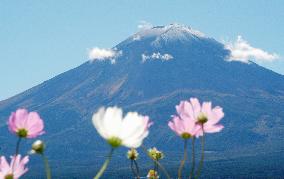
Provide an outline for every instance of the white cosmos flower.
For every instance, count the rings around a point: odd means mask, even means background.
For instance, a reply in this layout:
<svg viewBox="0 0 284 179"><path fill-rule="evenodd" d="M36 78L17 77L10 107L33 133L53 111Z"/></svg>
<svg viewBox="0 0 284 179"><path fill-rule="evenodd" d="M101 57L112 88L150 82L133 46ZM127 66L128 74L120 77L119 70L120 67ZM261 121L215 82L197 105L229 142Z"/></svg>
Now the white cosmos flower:
<svg viewBox="0 0 284 179"><path fill-rule="evenodd" d="M149 117L140 115L136 112L128 112L123 118L123 112L121 108L115 107L108 107L106 110L103 106L93 115L92 120L94 125L98 132L103 138L107 140L109 144L113 147L117 147L123 145L130 148L138 148L142 143L144 138L146 138L149 132L148 129L152 123L149 122Z"/></svg>

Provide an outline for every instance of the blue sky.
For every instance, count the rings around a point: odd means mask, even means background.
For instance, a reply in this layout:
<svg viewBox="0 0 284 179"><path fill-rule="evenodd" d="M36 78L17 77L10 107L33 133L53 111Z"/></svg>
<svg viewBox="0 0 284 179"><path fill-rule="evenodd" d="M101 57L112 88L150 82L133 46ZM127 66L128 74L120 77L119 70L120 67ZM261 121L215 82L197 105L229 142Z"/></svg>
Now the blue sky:
<svg viewBox="0 0 284 179"><path fill-rule="evenodd" d="M271 53L275 53L279 56L278 60L271 62L258 62L259 64L284 75L284 20L284 0L269 1L265 0L213 0L203 1L197 0L193 1L185 0L84 0L77 1L73 0L43 0L39 1L33 0L18 1L14 0L0 0L0 100L5 99L36 85L61 73L77 66L88 60L87 50L93 47L110 48L137 31L137 27L141 21L147 21L154 25L165 25L175 22L188 25L220 41L234 41L239 34L251 45Z"/></svg>

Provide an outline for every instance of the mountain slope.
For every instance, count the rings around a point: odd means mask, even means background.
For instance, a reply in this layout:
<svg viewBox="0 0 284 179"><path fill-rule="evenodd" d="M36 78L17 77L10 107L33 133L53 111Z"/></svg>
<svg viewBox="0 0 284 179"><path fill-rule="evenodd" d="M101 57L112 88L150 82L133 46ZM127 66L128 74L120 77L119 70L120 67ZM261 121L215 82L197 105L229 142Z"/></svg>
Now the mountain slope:
<svg viewBox="0 0 284 179"><path fill-rule="evenodd" d="M87 62L77 67L7 100L0 102L0 141L3 152L13 153L10 149L14 145L14 137L7 133L6 120L10 113L19 107L25 107L29 109L38 111L45 120L47 134L42 138L48 142L48 153L51 157L56 175L66 175L67 178L79 173L83 173L87 176L94 174L95 168L100 165L106 152L107 146L96 132L91 123L91 115L101 106L117 105L129 110L137 110L143 114L148 114L155 123L145 144L150 147L155 145L165 151L170 158L164 160L169 167L172 159L179 160L181 154L175 155L175 149L181 149L181 141L166 127L171 115L175 113L174 107L180 100L192 97L197 97L203 100L211 100L213 104L222 106L226 115L222 122L225 126L224 132L208 136L207 150L212 152L207 154L208 161L229 159L233 161L239 158L248 156L258 158L275 153L279 156L283 156L284 128L284 77L253 63L230 62L226 60L230 52L220 43L213 39L208 37L197 31L182 25L172 24L167 26L158 26L138 32L116 46L114 50L121 51L122 55L116 58L115 65L108 60L102 61ZM126 161L124 153L120 153L114 160L113 165L123 168L128 166L117 162ZM235 169L240 171L249 164L244 164L241 168ZM255 172L259 169L255 164ZM24 149L29 145L23 145Z"/></svg>

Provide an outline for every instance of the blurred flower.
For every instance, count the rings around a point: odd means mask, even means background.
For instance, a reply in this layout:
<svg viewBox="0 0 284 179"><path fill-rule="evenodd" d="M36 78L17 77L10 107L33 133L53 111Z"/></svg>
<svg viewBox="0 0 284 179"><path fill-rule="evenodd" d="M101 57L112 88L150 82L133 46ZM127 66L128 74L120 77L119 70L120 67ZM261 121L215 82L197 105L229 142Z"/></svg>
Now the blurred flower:
<svg viewBox="0 0 284 179"><path fill-rule="evenodd" d="M123 145L130 148L135 148L139 147L142 143L144 138L147 137L148 133L149 133L148 129L152 123L149 122L149 117L140 115L136 112L128 112L123 119L123 112L121 108L115 107L108 107L106 110L103 106L94 114L92 120L94 125L98 132L103 138L107 140L110 145L115 148Z"/></svg>
<svg viewBox="0 0 284 179"><path fill-rule="evenodd" d="M195 121L195 122L198 127L194 129L197 130L194 134L198 137L203 135L203 132L208 133L213 133L221 131L224 128L223 125L217 124L224 116L223 110L221 107L217 106L212 109L212 105L211 102L204 102L203 101L202 106L197 98L190 98L190 100L188 101L181 101L179 105L176 108L178 114L181 119L189 121Z"/></svg>
<svg viewBox="0 0 284 179"><path fill-rule="evenodd" d="M35 138L38 136L43 134L44 132L43 130L44 126L43 121L40 117L37 112L30 112L30 113L25 109L18 109L17 111L12 113L9 118L8 123L9 130L13 133L14 133L20 137L25 138Z"/></svg>
<svg viewBox="0 0 284 179"><path fill-rule="evenodd" d="M196 122L189 117L185 118L181 118L180 116L175 116L177 115L173 116L172 121L169 121L168 126L178 135L185 139L191 138L191 137L195 136L195 135L199 128L200 127L196 125Z"/></svg>
<svg viewBox="0 0 284 179"><path fill-rule="evenodd" d="M9 164L4 156L1 157L0 162L0 178L3 179L17 179L19 178L29 170L24 166L28 163L29 159L28 156L27 156L22 159L21 160L21 155L18 155L16 156L11 157L11 161L10 164Z"/></svg>
<svg viewBox="0 0 284 179"><path fill-rule="evenodd" d="M136 149L132 148L133 149L128 150L127 154L127 158L131 160L136 160L137 159L139 154Z"/></svg>
<svg viewBox="0 0 284 179"><path fill-rule="evenodd" d="M148 149L148 152L150 156L152 159L157 161L165 157L164 156L164 155L162 151L157 150L157 148L155 147Z"/></svg>
<svg viewBox="0 0 284 179"><path fill-rule="evenodd" d="M45 147L45 146L44 142L40 140L36 140L32 145L32 147L31 154L35 154L33 153L39 154L43 154Z"/></svg>
<svg viewBox="0 0 284 179"><path fill-rule="evenodd" d="M155 170L151 169L151 171L150 169L147 175L147 178L150 179L158 179L159 178L158 174Z"/></svg>

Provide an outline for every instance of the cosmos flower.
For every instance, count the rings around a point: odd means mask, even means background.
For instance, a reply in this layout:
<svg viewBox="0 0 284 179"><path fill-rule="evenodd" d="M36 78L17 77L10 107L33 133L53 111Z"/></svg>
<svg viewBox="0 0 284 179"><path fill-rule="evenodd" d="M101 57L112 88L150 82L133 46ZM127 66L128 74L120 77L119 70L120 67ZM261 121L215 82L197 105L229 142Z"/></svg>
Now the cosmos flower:
<svg viewBox="0 0 284 179"><path fill-rule="evenodd" d="M175 107L179 116L179 117L185 121L188 121L188 126L192 126L192 121L194 121L197 126L194 127L195 132L195 136L202 136L204 132L207 133L211 133L220 132L224 127L225 126L221 125L217 123L224 117L223 109L219 106L212 108L212 103L210 102L204 102L203 101L202 106L197 98L190 98L190 100L188 101L181 101L179 105Z"/></svg>
<svg viewBox="0 0 284 179"><path fill-rule="evenodd" d="M95 127L100 135L114 148L118 147L122 145L131 148L135 148L139 147L142 143L144 138L146 138L149 132L148 129L152 123L149 122L149 117L140 115L136 112L128 112L123 118L123 112L121 108L115 107L108 107L106 110L103 106L94 114L92 120Z"/></svg>
<svg viewBox="0 0 284 179"><path fill-rule="evenodd" d="M43 134L44 133L43 128L44 130L44 125L43 120L42 120L37 112L30 112L30 113L25 109L18 109L17 111L12 113L9 118L8 123L9 130L20 137L25 138L35 138L38 136Z"/></svg>
<svg viewBox="0 0 284 179"><path fill-rule="evenodd" d="M199 128L200 127L196 125L195 121L190 118L182 118L179 116L174 115L171 122L170 120L168 124L168 125L176 134L185 139L191 138L191 137L195 136L195 135Z"/></svg>
<svg viewBox="0 0 284 179"><path fill-rule="evenodd" d="M27 156L21 159L21 155L19 155L11 157L11 161L10 164L9 164L4 156L1 157L0 162L0 178L3 179L17 179L19 178L27 172L28 170L25 166L29 161L29 157Z"/></svg>

